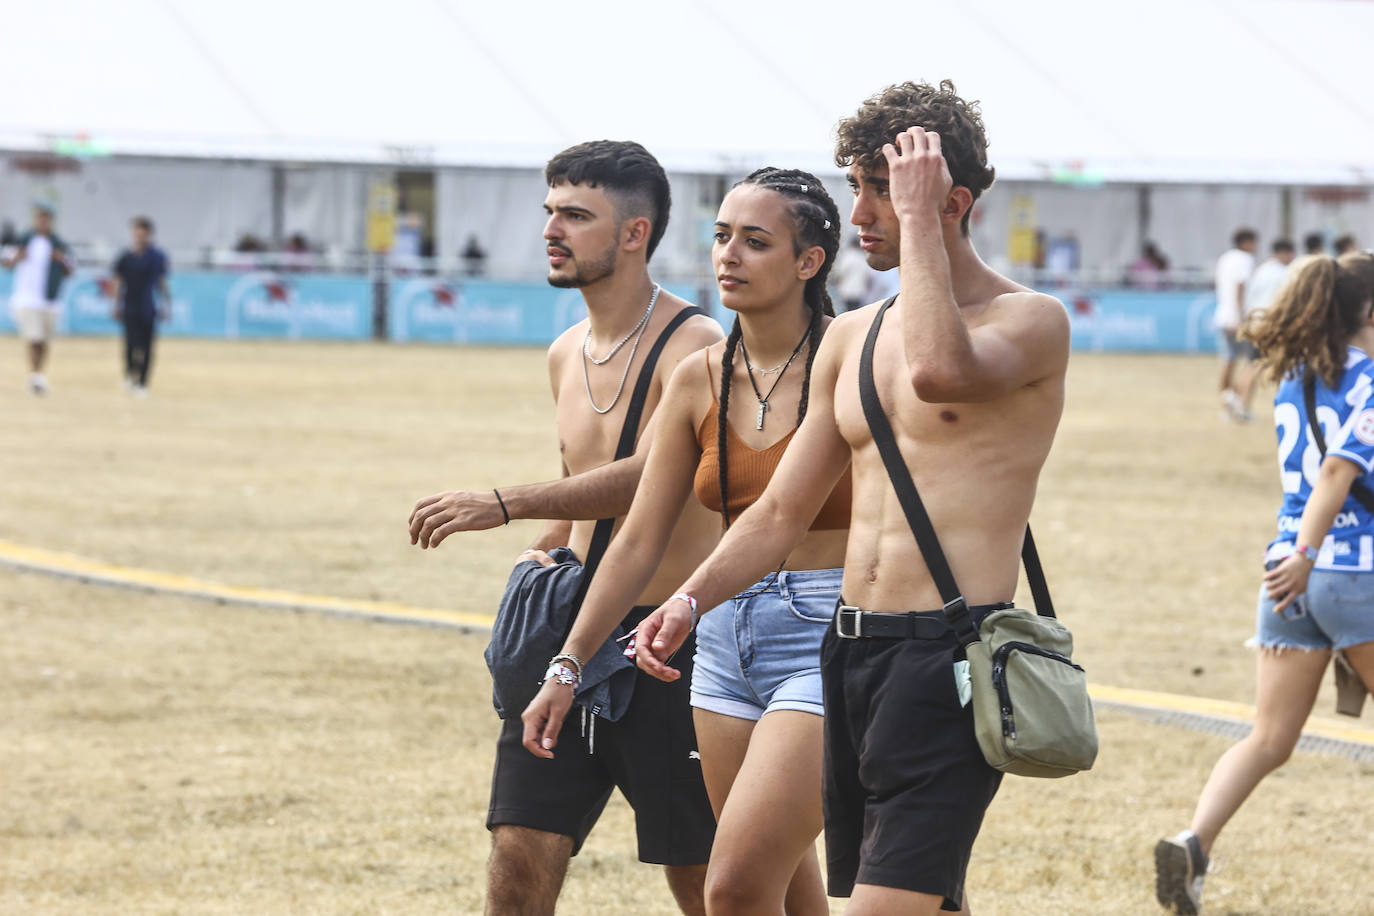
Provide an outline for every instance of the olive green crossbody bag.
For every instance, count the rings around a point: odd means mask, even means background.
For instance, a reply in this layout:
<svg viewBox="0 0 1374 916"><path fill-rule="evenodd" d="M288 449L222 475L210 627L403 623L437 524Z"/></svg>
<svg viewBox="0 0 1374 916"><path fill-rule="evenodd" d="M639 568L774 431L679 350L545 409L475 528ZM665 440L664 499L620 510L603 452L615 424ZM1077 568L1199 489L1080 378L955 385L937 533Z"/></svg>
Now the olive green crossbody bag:
<svg viewBox="0 0 1374 916"><path fill-rule="evenodd" d="M883 317L895 300L895 296L879 308L862 350L859 371L860 397L865 416L903 510L944 604L944 615L964 647L970 668L975 734L988 764L1001 771L1023 776L1060 777L1091 768L1097 755L1098 738L1084 670L1071 660L1072 634L1055 617L1050 595L1029 527L1026 531L1022 556L1037 611L1014 608L990 612L976 628L902 455L878 395L873 374L873 353Z"/></svg>

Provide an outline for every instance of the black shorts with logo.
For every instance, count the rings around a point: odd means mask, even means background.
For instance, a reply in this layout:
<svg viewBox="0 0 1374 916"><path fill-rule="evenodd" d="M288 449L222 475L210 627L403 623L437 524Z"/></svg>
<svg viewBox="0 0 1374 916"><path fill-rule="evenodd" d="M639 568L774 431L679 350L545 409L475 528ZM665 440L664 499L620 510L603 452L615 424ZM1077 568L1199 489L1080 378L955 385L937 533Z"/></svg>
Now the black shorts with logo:
<svg viewBox="0 0 1374 916"><path fill-rule="evenodd" d="M678 866L701 865L708 861L716 823L704 786L689 699L695 636L690 636L672 660L683 676L668 684L637 670L633 696L625 715L617 722L588 718L589 735L583 737L582 708L574 706L560 732L553 760L535 757L522 745L523 723L517 715L502 721L486 826L517 825L573 837L575 856L597 821L614 787L620 789L635 812L639 859L647 863ZM657 608L635 607L626 623L630 626Z"/></svg>
<svg viewBox="0 0 1374 916"><path fill-rule="evenodd" d="M999 787L1002 774L987 764L974 735L972 707L960 705L953 664L965 657L952 629L937 639L839 638L833 624L822 643L821 663L825 708L825 748L823 795L829 895L847 898L856 882L943 896L943 910L960 910L968 861L986 809Z"/></svg>

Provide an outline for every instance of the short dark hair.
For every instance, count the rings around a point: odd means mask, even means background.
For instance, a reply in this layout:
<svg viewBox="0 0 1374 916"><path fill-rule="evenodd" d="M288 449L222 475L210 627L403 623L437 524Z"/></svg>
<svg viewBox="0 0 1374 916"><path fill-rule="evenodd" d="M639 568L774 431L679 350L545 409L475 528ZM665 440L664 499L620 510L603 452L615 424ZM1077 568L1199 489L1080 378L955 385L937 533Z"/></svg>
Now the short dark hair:
<svg viewBox="0 0 1374 916"><path fill-rule="evenodd" d="M1337 257L1354 250L1357 243L1355 236L1352 234L1345 234L1333 240L1333 249Z"/></svg>
<svg viewBox="0 0 1374 916"><path fill-rule="evenodd" d="M154 233L154 225L151 219L145 216L136 216L131 221L132 226L142 229L150 234Z"/></svg>
<svg viewBox="0 0 1374 916"><path fill-rule="evenodd" d="M639 142L601 140L582 143L559 152L545 166L545 179L550 188L564 181L570 184L602 188L615 198L619 219L643 216L649 219L651 226L646 252L646 260L651 258L666 229L671 205L670 186L665 172L659 162Z"/></svg>
<svg viewBox="0 0 1374 916"><path fill-rule="evenodd" d="M1273 242L1271 248L1272 252L1276 254L1281 253L1295 253L1296 251L1294 244L1289 238L1279 238Z"/></svg>
<svg viewBox="0 0 1374 916"><path fill-rule="evenodd" d="M867 99L853 116L844 119L838 124L835 163L843 169L855 164L870 172L886 163L882 153L883 145L894 142L898 134L915 125L937 133L954 185L967 188L974 201L994 182L995 170L987 164L987 140L978 101L966 101L958 95L951 80L942 80L937 87L926 83L908 82L890 86ZM967 235L972 207L961 220L961 230Z"/></svg>
<svg viewBox="0 0 1374 916"><path fill-rule="evenodd" d="M1304 236L1304 249L1307 254L1321 253L1325 246L1324 234L1320 232L1313 232Z"/></svg>
<svg viewBox="0 0 1374 916"><path fill-rule="evenodd" d="M1235 247L1239 247L1248 242L1256 242L1258 239L1258 235L1253 229L1245 228L1241 228L1234 233L1232 241Z"/></svg>

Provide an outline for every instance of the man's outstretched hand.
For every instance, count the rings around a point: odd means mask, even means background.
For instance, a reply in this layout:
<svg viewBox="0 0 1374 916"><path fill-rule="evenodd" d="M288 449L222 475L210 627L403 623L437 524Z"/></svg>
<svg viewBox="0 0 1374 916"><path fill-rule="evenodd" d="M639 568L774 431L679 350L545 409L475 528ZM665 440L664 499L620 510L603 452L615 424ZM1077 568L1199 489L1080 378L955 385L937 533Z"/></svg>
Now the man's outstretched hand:
<svg viewBox="0 0 1374 916"><path fill-rule="evenodd" d="M506 518L494 492L448 491L421 499L415 505L409 519L410 542L426 549L437 546L449 535L457 532L487 530L505 524Z"/></svg>

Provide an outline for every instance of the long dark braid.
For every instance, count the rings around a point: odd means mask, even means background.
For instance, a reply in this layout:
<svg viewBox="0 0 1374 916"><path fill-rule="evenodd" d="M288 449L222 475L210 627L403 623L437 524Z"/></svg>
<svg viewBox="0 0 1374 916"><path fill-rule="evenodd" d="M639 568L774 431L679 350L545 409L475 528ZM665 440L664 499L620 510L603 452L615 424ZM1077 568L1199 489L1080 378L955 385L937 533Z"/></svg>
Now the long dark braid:
<svg viewBox="0 0 1374 916"><path fill-rule="evenodd" d="M755 171L734 186L756 185L781 194L788 199L794 226L794 248L796 255L808 248L818 246L823 249L825 258L817 273L806 282L802 299L810 310L807 354L797 422L800 426L807 410L812 367L821 337L823 316L834 316L833 303L827 288L827 279L840 245L840 218L837 206L818 178L806 171L765 167ZM718 418L718 463L723 525L729 528L727 446L727 417L734 356L742 334L740 323L737 317L726 343L722 359L721 389Z"/></svg>

